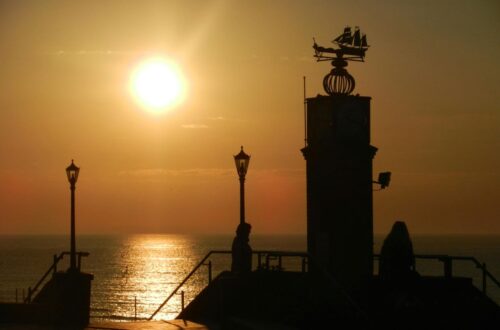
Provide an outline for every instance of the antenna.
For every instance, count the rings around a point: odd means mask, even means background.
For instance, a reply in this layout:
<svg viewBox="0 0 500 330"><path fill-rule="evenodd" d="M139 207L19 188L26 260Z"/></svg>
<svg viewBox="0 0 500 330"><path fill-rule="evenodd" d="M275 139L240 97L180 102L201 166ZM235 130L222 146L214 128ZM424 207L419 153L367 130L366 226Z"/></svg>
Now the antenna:
<svg viewBox="0 0 500 330"><path fill-rule="evenodd" d="M303 93L304 111L304 146L307 147L307 108L306 89L306 76L303 76Z"/></svg>

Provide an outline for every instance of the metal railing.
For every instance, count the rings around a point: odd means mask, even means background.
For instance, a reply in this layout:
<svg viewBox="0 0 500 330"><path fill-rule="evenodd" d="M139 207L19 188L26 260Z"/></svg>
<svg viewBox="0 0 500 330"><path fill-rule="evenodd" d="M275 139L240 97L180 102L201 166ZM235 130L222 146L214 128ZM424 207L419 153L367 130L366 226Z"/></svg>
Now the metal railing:
<svg viewBox="0 0 500 330"><path fill-rule="evenodd" d="M26 297L24 297L24 303L31 303L33 296L37 292L41 285L46 279L49 274L55 274L57 271L57 264L62 260L65 255L70 255L70 252L66 251L58 255L54 255L52 264L46 272L36 284L32 287L28 287L28 293ZM90 256L88 252L77 252L78 259L77 260L77 270L80 270L81 266L81 261L82 257Z"/></svg>
<svg viewBox="0 0 500 330"><path fill-rule="evenodd" d="M231 251L221 250L215 250L209 252L193 269L177 286L172 292L155 311L147 320L152 320L154 317L168 302L177 292L191 277L201 266L206 265L208 266L208 272L209 284L212 279L212 266L211 262L205 263L208 258L213 254L231 254Z"/></svg>
<svg viewBox="0 0 500 330"><path fill-rule="evenodd" d="M478 261L475 257L467 256L453 256L447 255L433 254L425 255L417 254L414 259L428 259L435 260L439 261L443 263L443 274L445 278L453 278L453 261L466 261L471 262L478 268L482 271L482 283L481 288L483 293L486 294L487 282L488 277L500 289L500 283L487 269L486 264ZM380 259L380 254L375 254L373 259Z"/></svg>
<svg viewBox="0 0 500 330"><path fill-rule="evenodd" d="M252 254L257 256L257 270L283 270L283 257L298 257L302 258L301 265L301 271L306 272L307 270L309 254L302 252L278 251L259 250L255 251L252 251ZM198 270L202 266L208 266L208 283L212 282L212 262L208 259L215 254L222 254L231 255L231 250L214 250L209 252L175 288L170 294L148 319L148 320L152 320L157 314L170 300ZM184 294L181 290L181 298L182 300L181 307L183 311L185 299ZM277 265L273 265L273 261L277 261Z"/></svg>

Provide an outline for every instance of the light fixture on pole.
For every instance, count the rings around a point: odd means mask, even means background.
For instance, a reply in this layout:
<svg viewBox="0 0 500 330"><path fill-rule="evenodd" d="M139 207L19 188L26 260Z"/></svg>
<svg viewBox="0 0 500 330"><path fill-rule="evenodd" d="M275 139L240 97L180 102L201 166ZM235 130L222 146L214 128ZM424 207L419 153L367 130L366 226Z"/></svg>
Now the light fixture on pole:
<svg viewBox="0 0 500 330"><path fill-rule="evenodd" d="M240 224L245 223L245 216L244 193L244 187L245 177L249 166L250 156L246 154L243 150L243 146L241 146L241 150L238 154L234 156L235 163L238 175L239 175L240 187Z"/></svg>
<svg viewBox="0 0 500 330"><path fill-rule="evenodd" d="M378 181L374 181L371 183L375 183L380 185L380 189L384 189L389 186L391 179L391 172L380 172L378 177Z"/></svg>
<svg viewBox="0 0 500 330"><path fill-rule="evenodd" d="M70 270L76 270L76 254L75 231L75 189L80 169L76 166L73 161L66 169L68 180L70 184L71 196L71 237L70 258Z"/></svg>

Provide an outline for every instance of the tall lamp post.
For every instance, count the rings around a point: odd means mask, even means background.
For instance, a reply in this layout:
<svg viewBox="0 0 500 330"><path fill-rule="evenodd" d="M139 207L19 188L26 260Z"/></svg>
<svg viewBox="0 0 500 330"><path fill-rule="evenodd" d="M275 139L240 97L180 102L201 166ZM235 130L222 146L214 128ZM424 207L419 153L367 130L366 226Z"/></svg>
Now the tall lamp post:
<svg viewBox="0 0 500 330"><path fill-rule="evenodd" d="M66 169L68 180L70 184L71 196L71 237L70 260L70 270L76 270L76 254L75 231L75 192L76 182L78 178L79 171L80 169L74 164L72 159L72 162Z"/></svg>
<svg viewBox="0 0 500 330"><path fill-rule="evenodd" d="M250 156L246 154L243 150L243 146L241 146L241 150L238 154L234 156L237 172L239 176L240 186L240 224L245 223L245 214L244 193L244 186L245 178L249 164Z"/></svg>

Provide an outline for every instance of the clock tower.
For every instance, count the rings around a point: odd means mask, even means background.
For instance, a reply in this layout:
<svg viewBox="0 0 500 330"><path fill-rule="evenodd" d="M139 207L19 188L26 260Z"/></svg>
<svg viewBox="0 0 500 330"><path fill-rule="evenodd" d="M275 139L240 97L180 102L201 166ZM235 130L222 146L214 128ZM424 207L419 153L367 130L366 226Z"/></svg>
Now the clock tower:
<svg viewBox="0 0 500 330"><path fill-rule="evenodd" d="M372 195L372 161L378 149L370 145L370 97L357 96L350 95L354 88L354 78L346 71L347 60L363 60L367 48L366 37L360 38L358 28L352 37L350 28L346 28L343 34L333 41L342 48L337 49L320 47L315 42L314 47L318 61L331 60L334 68L324 79L323 83L327 96L320 95L306 100L306 146L302 151L306 161L307 189L307 252L346 289L357 289L373 275L373 218Z"/></svg>

